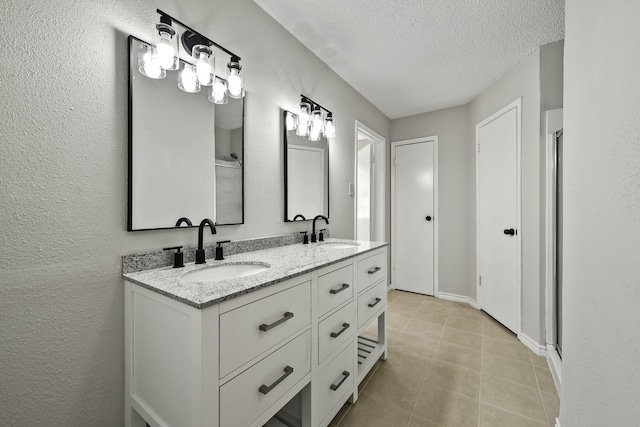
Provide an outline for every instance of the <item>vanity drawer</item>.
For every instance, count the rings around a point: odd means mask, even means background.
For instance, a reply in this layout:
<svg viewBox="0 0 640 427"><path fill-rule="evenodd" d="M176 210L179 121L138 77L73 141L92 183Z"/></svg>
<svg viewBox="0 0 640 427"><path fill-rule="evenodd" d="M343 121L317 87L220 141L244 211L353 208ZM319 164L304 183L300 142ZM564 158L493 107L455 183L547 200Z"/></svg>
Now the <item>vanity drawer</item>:
<svg viewBox="0 0 640 427"><path fill-rule="evenodd" d="M361 292L378 281L386 277L386 272L387 258L386 251L384 250L362 259L359 259L357 264L358 274L358 292Z"/></svg>
<svg viewBox="0 0 640 427"><path fill-rule="evenodd" d="M358 328L362 327L386 306L387 288L385 281L382 281L358 297L358 310L357 314L358 320Z"/></svg>
<svg viewBox="0 0 640 427"><path fill-rule="evenodd" d="M318 311L320 317L353 297L353 265L348 265L319 277L318 294Z"/></svg>
<svg viewBox="0 0 640 427"><path fill-rule="evenodd" d="M315 397L317 400L317 420L324 420L329 414L332 408L336 408L336 405L343 404L347 397L353 392L354 382L357 373L354 368L354 350L353 345L347 345L345 349L320 372L316 380L315 389Z"/></svg>
<svg viewBox="0 0 640 427"><path fill-rule="evenodd" d="M310 281L301 284L227 312L220 315L220 378L224 377L262 353L286 339L310 323Z"/></svg>
<svg viewBox="0 0 640 427"><path fill-rule="evenodd" d="M318 339L319 343L318 348L319 356L319 365L332 353L336 350L345 342L350 339L353 340L353 335L356 328L354 307L352 303L342 308L318 324Z"/></svg>
<svg viewBox="0 0 640 427"><path fill-rule="evenodd" d="M311 364L311 333L307 331L265 358L224 385L220 389L220 426L247 426L268 409L289 390L310 372Z"/></svg>

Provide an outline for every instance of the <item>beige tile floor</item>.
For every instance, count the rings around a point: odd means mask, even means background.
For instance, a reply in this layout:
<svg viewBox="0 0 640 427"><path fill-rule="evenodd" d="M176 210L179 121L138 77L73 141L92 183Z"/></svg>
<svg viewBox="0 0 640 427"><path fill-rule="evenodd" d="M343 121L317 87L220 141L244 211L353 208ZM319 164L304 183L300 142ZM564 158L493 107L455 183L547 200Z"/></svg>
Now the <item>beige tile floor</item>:
<svg viewBox="0 0 640 427"><path fill-rule="evenodd" d="M359 400L354 404L346 404L329 425L336 427L364 426L369 427L462 427L466 426L499 427L554 426L559 410L559 399L545 358L537 356L529 350L509 331L488 315L465 304L394 290L388 292L388 360L378 362L360 386Z"/></svg>

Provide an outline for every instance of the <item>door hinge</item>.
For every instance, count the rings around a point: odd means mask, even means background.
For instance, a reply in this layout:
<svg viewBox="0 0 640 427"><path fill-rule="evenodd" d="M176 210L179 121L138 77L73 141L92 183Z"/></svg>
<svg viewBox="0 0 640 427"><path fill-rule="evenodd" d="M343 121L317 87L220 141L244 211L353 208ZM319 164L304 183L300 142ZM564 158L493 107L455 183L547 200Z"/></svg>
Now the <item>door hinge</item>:
<svg viewBox="0 0 640 427"><path fill-rule="evenodd" d="M393 162L394 160L394 165L397 165L397 160L396 162L397 158L398 157L394 157Z"/></svg>
<svg viewBox="0 0 640 427"><path fill-rule="evenodd" d="M482 278L480 274L479 279L478 285L481 286L482 284Z"/></svg>
<svg viewBox="0 0 640 427"><path fill-rule="evenodd" d="M477 146L477 152L480 153L480 143L478 143Z"/></svg>

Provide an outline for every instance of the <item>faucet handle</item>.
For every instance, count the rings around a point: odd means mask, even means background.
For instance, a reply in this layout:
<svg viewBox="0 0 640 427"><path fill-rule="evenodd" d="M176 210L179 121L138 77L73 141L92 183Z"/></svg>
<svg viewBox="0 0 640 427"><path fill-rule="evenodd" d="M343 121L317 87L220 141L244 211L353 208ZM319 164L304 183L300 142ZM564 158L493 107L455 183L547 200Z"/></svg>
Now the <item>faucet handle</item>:
<svg viewBox="0 0 640 427"><path fill-rule="evenodd" d="M177 250L177 251L174 255L174 263L173 268L179 268L184 267L184 253L180 250L184 247L182 246L174 246L176 247L171 247L163 248L163 250Z"/></svg>
<svg viewBox="0 0 640 427"><path fill-rule="evenodd" d="M303 231L299 233L302 234L303 234L303 244L307 244L309 243L309 239L308 234L307 236L308 231Z"/></svg>
<svg viewBox="0 0 640 427"><path fill-rule="evenodd" d="M327 230L326 228L324 229L320 229L319 232L318 241L324 241L324 236L323 232Z"/></svg>
<svg viewBox="0 0 640 427"><path fill-rule="evenodd" d="M224 258L223 253L223 249L222 244L224 243L228 243L231 241L229 240L224 240L222 241L216 241L217 245L216 249L215 250L215 260L223 260Z"/></svg>

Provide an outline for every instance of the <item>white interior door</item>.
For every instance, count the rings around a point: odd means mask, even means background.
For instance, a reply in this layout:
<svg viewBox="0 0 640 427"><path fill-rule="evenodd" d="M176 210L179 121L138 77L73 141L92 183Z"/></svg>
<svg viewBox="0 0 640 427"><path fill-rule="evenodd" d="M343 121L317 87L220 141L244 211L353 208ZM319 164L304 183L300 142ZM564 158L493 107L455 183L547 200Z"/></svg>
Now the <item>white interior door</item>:
<svg viewBox="0 0 640 427"><path fill-rule="evenodd" d="M393 245L394 271L393 284L398 289L434 296L434 243L435 221L434 198L434 148L435 140L412 141L394 143L392 156L394 160L392 196L393 224Z"/></svg>
<svg viewBox="0 0 640 427"><path fill-rule="evenodd" d="M512 331L519 333L520 279L519 193L519 117L520 112L519 100L476 126L477 148L477 254L479 282L478 290L480 307Z"/></svg>

